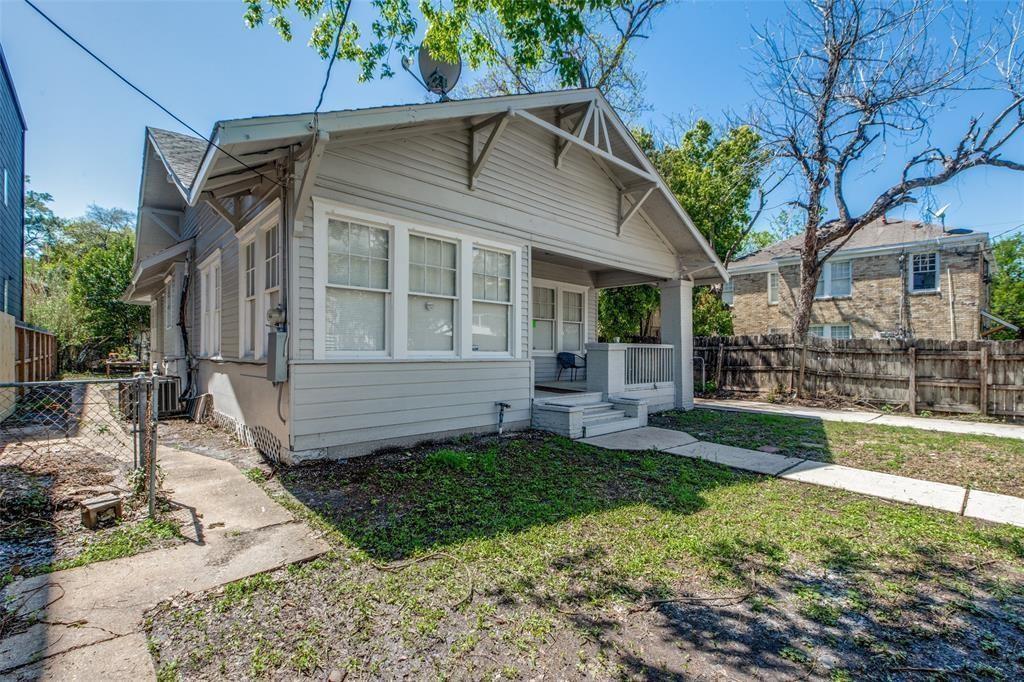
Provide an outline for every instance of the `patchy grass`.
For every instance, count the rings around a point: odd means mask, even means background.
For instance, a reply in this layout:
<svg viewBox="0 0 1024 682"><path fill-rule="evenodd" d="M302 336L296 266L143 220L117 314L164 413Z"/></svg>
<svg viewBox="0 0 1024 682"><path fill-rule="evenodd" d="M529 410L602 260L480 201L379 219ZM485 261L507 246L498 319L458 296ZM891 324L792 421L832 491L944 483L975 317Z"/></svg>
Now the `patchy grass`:
<svg viewBox="0 0 1024 682"><path fill-rule="evenodd" d="M779 448L781 453L871 470L965 486L988 491L1024 497L1024 441L997 437L943 433L910 428L868 424L830 422L780 415L767 415L704 409L685 412L671 412L651 417L652 425L683 430L700 439L730 445L754 449L767 445Z"/></svg>
<svg viewBox="0 0 1024 682"><path fill-rule="evenodd" d="M350 679L406 676L468 679L693 677L710 676L832 679L909 678L903 668L922 667L972 675L983 669L1012 678L1024 649L1024 529L980 524L941 513L740 472L657 452L607 452L551 436L529 434L515 438L466 440L341 463L291 469L267 483L268 490L323 530L335 548L325 557L162 606L148 616L157 667L187 678L323 679L335 669Z"/></svg>
<svg viewBox="0 0 1024 682"><path fill-rule="evenodd" d="M172 521L146 519L135 523L122 523L107 534L87 543L81 552L75 556L37 569L38 574L79 567L97 562L121 558L140 553L164 542L182 538L177 524Z"/></svg>

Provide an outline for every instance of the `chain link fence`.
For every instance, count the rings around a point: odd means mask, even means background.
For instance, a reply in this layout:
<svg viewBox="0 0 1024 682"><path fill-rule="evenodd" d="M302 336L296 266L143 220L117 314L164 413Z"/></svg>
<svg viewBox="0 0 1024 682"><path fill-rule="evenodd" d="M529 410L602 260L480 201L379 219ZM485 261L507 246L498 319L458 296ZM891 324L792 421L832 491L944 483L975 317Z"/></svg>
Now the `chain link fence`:
<svg viewBox="0 0 1024 682"><path fill-rule="evenodd" d="M153 376L127 379L0 383L0 510L8 517L17 516L17 505L32 505L36 488L57 504L73 504L112 487L146 495L150 518L155 516L156 484L156 423L158 415L157 381Z"/></svg>

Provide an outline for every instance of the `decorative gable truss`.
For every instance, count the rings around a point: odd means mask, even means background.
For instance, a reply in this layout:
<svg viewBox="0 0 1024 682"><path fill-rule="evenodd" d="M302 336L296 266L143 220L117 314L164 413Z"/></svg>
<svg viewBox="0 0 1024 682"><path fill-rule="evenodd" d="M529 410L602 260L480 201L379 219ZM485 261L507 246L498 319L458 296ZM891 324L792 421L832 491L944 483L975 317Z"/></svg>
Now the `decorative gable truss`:
<svg viewBox="0 0 1024 682"><path fill-rule="evenodd" d="M242 159L249 164L249 168L239 165L238 169L222 173L212 178L205 184L201 197L209 205L223 218L231 224L235 232L244 227L266 202L279 192L284 175L282 163L292 150L282 149L265 154L253 155L252 164L249 159ZM308 144L304 149L308 152Z"/></svg>
<svg viewBox="0 0 1024 682"><path fill-rule="evenodd" d="M557 110L554 123L545 120L525 109L510 108L469 127L470 141L470 157L468 167L468 186L472 190L508 124L513 118L525 121L555 136L553 163L559 169L570 149L576 147L589 153L619 190L619 209L617 233L621 234L622 226L635 215L658 185L657 176L646 169L630 148L631 141L624 138L630 134L622 131L616 117L595 98L589 101L561 107ZM632 182L625 182L620 176L622 171L636 179ZM477 152L478 136L487 136L482 148ZM613 143L612 130L618 139Z"/></svg>

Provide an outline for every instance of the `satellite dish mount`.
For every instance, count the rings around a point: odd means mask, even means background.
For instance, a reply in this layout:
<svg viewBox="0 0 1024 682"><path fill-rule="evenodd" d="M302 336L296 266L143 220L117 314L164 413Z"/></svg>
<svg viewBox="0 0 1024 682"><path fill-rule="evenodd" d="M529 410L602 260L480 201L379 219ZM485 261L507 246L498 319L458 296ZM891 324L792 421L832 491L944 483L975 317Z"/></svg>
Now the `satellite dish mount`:
<svg viewBox="0 0 1024 682"><path fill-rule="evenodd" d="M455 87L461 74L462 65L460 57L457 63L444 62L434 58L427 48L421 46L418 51L418 65L420 74L418 77L411 69L412 59L406 55L402 60L402 67L408 72L429 92L440 95L440 102L449 101L448 93Z"/></svg>

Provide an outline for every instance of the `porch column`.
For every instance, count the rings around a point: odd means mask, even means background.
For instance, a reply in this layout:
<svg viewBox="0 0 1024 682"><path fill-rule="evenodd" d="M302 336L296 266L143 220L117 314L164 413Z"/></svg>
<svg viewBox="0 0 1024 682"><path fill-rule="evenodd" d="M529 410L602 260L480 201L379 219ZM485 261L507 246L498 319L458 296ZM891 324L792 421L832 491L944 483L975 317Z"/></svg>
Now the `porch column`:
<svg viewBox="0 0 1024 682"><path fill-rule="evenodd" d="M586 372L588 392L600 392L604 398L625 392L625 354L626 344L616 343L587 343L587 368Z"/></svg>
<svg viewBox="0 0 1024 682"><path fill-rule="evenodd" d="M692 310L693 283L685 280L676 280L660 284L661 293L662 343L672 345L674 373L674 405L676 409L693 410L693 333Z"/></svg>

